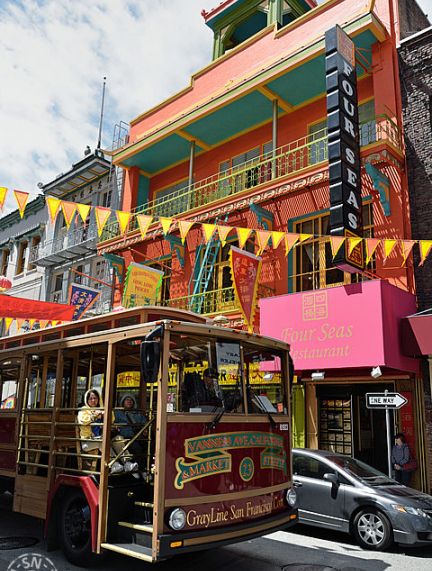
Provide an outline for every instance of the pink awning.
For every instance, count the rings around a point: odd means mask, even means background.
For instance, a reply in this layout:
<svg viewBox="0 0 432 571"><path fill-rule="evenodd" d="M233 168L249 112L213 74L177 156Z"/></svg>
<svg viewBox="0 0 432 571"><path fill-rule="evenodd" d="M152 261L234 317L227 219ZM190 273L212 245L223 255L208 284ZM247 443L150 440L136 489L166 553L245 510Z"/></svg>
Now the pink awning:
<svg viewBox="0 0 432 571"><path fill-rule="evenodd" d="M50 302L46 302L33 300L5 295L0 295L0 317L8 317L24 319L71 321L74 311L74 306Z"/></svg>

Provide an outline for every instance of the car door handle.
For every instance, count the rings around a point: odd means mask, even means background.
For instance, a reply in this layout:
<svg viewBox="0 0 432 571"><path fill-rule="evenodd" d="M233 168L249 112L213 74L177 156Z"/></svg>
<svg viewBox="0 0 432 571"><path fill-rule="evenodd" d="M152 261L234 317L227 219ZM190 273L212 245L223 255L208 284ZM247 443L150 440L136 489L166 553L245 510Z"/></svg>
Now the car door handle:
<svg viewBox="0 0 432 571"><path fill-rule="evenodd" d="M302 487L303 485L302 483L298 481L294 481L293 484L294 487Z"/></svg>

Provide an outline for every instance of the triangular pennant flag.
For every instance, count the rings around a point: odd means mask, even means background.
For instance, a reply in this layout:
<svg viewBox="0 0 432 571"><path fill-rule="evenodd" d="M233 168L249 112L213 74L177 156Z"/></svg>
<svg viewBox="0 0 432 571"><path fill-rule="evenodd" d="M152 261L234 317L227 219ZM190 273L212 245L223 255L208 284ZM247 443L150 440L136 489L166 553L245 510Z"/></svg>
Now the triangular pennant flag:
<svg viewBox="0 0 432 571"><path fill-rule="evenodd" d="M361 243L363 239L361 238L356 238L348 238L348 245L349 243L348 251L348 255L350 255L357 246Z"/></svg>
<svg viewBox="0 0 432 571"><path fill-rule="evenodd" d="M332 253L332 259L336 256L345 240L345 237L335 236L330 236L330 240Z"/></svg>
<svg viewBox="0 0 432 571"><path fill-rule="evenodd" d="M387 259L390 255L394 248L397 242L397 240L392 240L394 239L390 240L384 240L384 259Z"/></svg>
<svg viewBox="0 0 432 571"><path fill-rule="evenodd" d="M142 239L144 239L147 233L148 229L152 223L154 217L140 214L136 216L136 217L138 225L141 235Z"/></svg>
<svg viewBox="0 0 432 571"><path fill-rule="evenodd" d="M367 238L366 240L365 238L366 253L366 257L365 259L366 265L369 263L374 253L381 241L380 239L371 238Z"/></svg>
<svg viewBox="0 0 432 571"><path fill-rule="evenodd" d="M91 207L91 206L86 204L76 203L76 208L84 224L85 222L86 224L88 218Z"/></svg>
<svg viewBox="0 0 432 571"><path fill-rule="evenodd" d="M21 329L23 325L26 320L25 319L17 318L16 319L17 329L18 333Z"/></svg>
<svg viewBox="0 0 432 571"><path fill-rule="evenodd" d="M5 328L5 332L6 336L9 331L11 325L14 320L15 319L10 317L6 317L4 318Z"/></svg>
<svg viewBox="0 0 432 571"><path fill-rule="evenodd" d="M23 218L26 205L29 197L29 193L17 190L12 191L14 192L15 199L17 203L21 218Z"/></svg>
<svg viewBox="0 0 432 571"><path fill-rule="evenodd" d="M51 323L52 326L54 327L61 324L62 322L59 320L52 320Z"/></svg>
<svg viewBox="0 0 432 571"><path fill-rule="evenodd" d="M29 326L29 330L33 330L32 329L36 321L36 319L28 319Z"/></svg>
<svg viewBox="0 0 432 571"><path fill-rule="evenodd" d="M413 247L416 242L415 240L403 240L402 242L401 240L402 249L402 253L404 261L403 264L404 265L413 248Z"/></svg>
<svg viewBox="0 0 432 571"><path fill-rule="evenodd" d="M46 201L49 217L50 222L53 224L55 223L61 204L61 200L58 199L53 197L48 197L47 196Z"/></svg>
<svg viewBox="0 0 432 571"><path fill-rule="evenodd" d="M215 224L208 224L202 223L204 224L201 224L204 240L205 244L207 244L210 240L215 232L216 226Z"/></svg>
<svg viewBox="0 0 432 571"><path fill-rule="evenodd" d="M47 320L39 320L39 323L40 329L43 329L48 325L49 321Z"/></svg>
<svg viewBox="0 0 432 571"><path fill-rule="evenodd" d="M111 214L111 210L109 208L101 207L95 207L95 215L97 227L98 236L100 237L102 233L104 227L107 221Z"/></svg>
<svg viewBox="0 0 432 571"><path fill-rule="evenodd" d="M163 234L166 235L169 233L173 220L172 218L160 217L159 218L159 222L160 222L162 226Z"/></svg>
<svg viewBox="0 0 432 571"><path fill-rule="evenodd" d="M313 237L313 235L311 234L299 234L299 242L301 243Z"/></svg>
<svg viewBox="0 0 432 571"><path fill-rule="evenodd" d="M72 202L65 201L61 201L61 206L67 228L69 229L76 211L76 204Z"/></svg>
<svg viewBox="0 0 432 571"><path fill-rule="evenodd" d="M0 209L3 209L4 204L7 194L8 189L5 187L0 187Z"/></svg>
<svg viewBox="0 0 432 571"><path fill-rule="evenodd" d="M252 232L252 230L248 228L236 228L236 230L239 242L239 248L243 248Z"/></svg>
<svg viewBox="0 0 432 571"><path fill-rule="evenodd" d="M120 233L123 234L126 232L129 222L131 215L131 213L123 211L120 211L116 210L115 212L119 225Z"/></svg>
<svg viewBox="0 0 432 571"><path fill-rule="evenodd" d="M258 246L258 250L257 255L259 255L263 252L267 245L269 240L271 237L271 231L259 230L255 230Z"/></svg>
<svg viewBox="0 0 432 571"><path fill-rule="evenodd" d="M421 260L419 265L423 265L432 247L432 240L420 240L419 242L420 246L420 250Z"/></svg>
<svg viewBox="0 0 432 571"><path fill-rule="evenodd" d="M291 250L297 242L299 239L299 235L295 233L287 233L285 236L285 245L286 255L288 255Z"/></svg>
<svg viewBox="0 0 432 571"><path fill-rule="evenodd" d="M272 231L272 237L273 249L276 249L279 245L284 237L285 237L285 233L283 232L276 231Z"/></svg>
<svg viewBox="0 0 432 571"><path fill-rule="evenodd" d="M225 246L227 237L230 232L232 229L232 227L218 225L217 227L220 241L223 248Z"/></svg>
<svg viewBox="0 0 432 571"><path fill-rule="evenodd" d="M181 239L183 244L185 243L185 240L188 233L194 222L190 221L179 220L178 222Z"/></svg>

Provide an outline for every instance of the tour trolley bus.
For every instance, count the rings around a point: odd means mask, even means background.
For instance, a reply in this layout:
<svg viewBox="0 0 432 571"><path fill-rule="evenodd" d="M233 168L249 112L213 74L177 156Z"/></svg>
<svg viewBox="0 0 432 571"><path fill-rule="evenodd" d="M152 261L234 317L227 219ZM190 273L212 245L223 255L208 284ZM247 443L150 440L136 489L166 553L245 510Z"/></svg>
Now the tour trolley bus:
<svg viewBox="0 0 432 571"><path fill-rule="evenodd" d="M215 325L199 315L180 310L157 307L142 307L0 339L0 485L13 491L13 510L44 519L49 549L62 548L66 557L75 564L87 566L103 552L112 551L153 563L177 554L236 542L288 527L297 521L296 496L291 480L290 375L289 347L284 342ZM93 410L100 413L89 426L91 434L83 433L80 414L85 408L88 389L97 389L103 398ZM128 438L118 438L123 428L132 428L122 415L125 394L143 411ZM203 379L212 372L211 391L203 389ZM123 462L123 468L114 474L113 467ZM126 472L126 457L132 469Z"/></svg>

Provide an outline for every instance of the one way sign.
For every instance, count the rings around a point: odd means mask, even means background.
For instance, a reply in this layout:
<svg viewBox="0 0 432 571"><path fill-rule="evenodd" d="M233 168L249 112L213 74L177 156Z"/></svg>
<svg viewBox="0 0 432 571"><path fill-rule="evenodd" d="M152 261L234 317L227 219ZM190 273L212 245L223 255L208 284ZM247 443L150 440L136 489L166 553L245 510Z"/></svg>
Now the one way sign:
<svg viewBox="0 0 432 571"><path fill-rule="evenodd" d="M391 393L386 391L385 393L366 393L366 404L367 408L374 409L398 409L405 405L408 401L404 396L398 393Z"/></svg>

